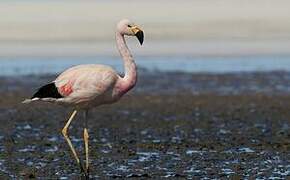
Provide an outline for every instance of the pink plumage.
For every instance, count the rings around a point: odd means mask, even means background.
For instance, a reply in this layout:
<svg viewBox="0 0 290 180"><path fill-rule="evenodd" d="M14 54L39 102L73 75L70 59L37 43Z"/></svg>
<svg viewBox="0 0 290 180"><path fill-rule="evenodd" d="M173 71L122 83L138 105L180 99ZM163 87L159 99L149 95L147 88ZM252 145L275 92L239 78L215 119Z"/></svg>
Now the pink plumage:
<svg viewBox="0 0 290 180"><path fill-rule="evenodd" d="M32 96L34 97L23 102L28 103L34 101L41 101L54 102L59 104L71 106L84 109L95 107L102 104L106 104L115 102L127 92L134 87L137 81L137 68L132 56L125 42L124 35L137 36L141 44L143 41L143 32L138 27L126 20L121 20L117 26L116 37L117 47L124 62L125 76L121 77L115 70L108 66L96 64L80 65L69 68L58 76L53 82L59 94L56 99L52 94L41 96ZM47 91L51 91L51 89L47 87ZM135 26L134 30L130 29Z"/></svg>
<svg viewBox="0 0 290 180"><path fill-rule="evenodd" d="M134 87L137 81L137 68L132 56L126 44L124 35L131 36L136 36L141 44L143 43L143 31L138 27L136 25L125 19L120 21L117 26L116 35L116 41L119 52L124 62L124 66L125 74L122 78L115 70L108 66L95 64L79 65L68 69L62 73L52 82L41 87L30 99L26 99L23 103L28 103L36 101L41 101L52 102L63 105L71 106L75 109L71 116L64 127L62 133L68 144L78 165L87 178L89 177L88 138L87 121L87 116L89 108L96 107L100 105L113 103L117 101L127 92ZM86 159L86 167L84 168L70 140L67 132L70 124L79 109L84 109L84 121L85 119L84 128L84 136Z"/></svg>

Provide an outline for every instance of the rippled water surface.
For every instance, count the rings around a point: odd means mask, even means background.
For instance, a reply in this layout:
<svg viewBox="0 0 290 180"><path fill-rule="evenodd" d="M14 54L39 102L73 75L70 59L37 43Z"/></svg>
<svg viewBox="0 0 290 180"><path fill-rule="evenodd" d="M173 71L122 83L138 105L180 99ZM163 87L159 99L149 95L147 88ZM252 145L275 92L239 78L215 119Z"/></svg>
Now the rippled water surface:
<svg viewBox="0 0 290 180"><path fill-rule="evenodd" d="M211 146L199 147L195 147L190 143L186 146L186 142L191 141L183 136L187 132L181 131L177 125L175 135L166 137L164 136L157 138L156 133L151 133L146 130L140 132L137 136L141 135L143 140L138 148L134 147L135 142L131 142L130 137L119 137L124 141L124 145L112 141L104 137L114 133L107 129L101 129L99 139L92 137L92 153L94 158L91 163L94 168L96 168L92 174L100 174L90 176L95 178L106 177L118 178L141 177L161 177L166 178L181 177L190 179L196 177L201 177L204 179L210 179L210 177L222 177L226 178L251 177L255 174L255 177L264 179L266 177L276 179L284 178L290 174L289 155L285 156L285 153L265 150L259 148L247 147L243 145L239 147L225 148L208 148ZM38 127L25 123L21 123L16 128L13 134L13 141L18 142L26 142L29 137L30 143L19 145L15 149L17 154L17 158L13 159L14 163L39 170L49 169L50 173L61 179L68 179L78 176L78 170L68 168L74 166L72 158L68 155L63 155L64 141L60 135L52 135L48 136L42 133L43 126ZM0 160L0 174L3 173L12 178L20 177L19 174L12 173L9 164L10 159L5 159ZM204 132L200 130L194 130L192 140L197 144L201 143L199 139ZM76 138L72 135L71 139L76 148L82 150L82 139ZM26 172L22 175L34 176L33 172ZM63 164L65 160L72 163L66 167ZM172 147L167 148L161 147L169 143ZM216 135L222 137L219 130ZM222 134L232 134L229 132L224 132ZM3 135L0 140L3 144ZM35 143L41 141L42 145ZM5 151L2 146L0 150ZM255 141L254 136L252 141ZM118 153L116 149L121 152Z"/></svg>

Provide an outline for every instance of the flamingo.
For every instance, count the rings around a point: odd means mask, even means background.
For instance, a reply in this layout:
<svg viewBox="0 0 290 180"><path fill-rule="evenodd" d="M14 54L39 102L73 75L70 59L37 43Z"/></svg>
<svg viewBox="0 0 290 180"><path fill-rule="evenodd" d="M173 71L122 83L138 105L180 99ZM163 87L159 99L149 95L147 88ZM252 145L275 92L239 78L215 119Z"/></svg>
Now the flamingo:
<svg viewBox="0 0 290 180"><path fill-rule="evenodd" d="M89 178L89 145L88 122L87 118L89 109L105 104L110 104L116 102L126 93L134 87L137 81L137 67L126 43L124 36L136 36L142 46L144 36L143 32L138 26L127 19L122 19L117 25L115 34L117 47L124 63L125 76L119 75L114 69L109 66L97 64L78 65L70 68L61 73L55 80L39 88L37 92L29 99L24 100L23 103L30 103L36 101L41 101L50 102L66 106L74 107L71 115L62 130L62 134L67 142L76 162L80 168L81 172L86 176L84 177ZM84 168L75 149L72 144L68 134L68 129L71 123L78 111L84 111L84 123L83 136L84 142L86 163Z"/></svg>

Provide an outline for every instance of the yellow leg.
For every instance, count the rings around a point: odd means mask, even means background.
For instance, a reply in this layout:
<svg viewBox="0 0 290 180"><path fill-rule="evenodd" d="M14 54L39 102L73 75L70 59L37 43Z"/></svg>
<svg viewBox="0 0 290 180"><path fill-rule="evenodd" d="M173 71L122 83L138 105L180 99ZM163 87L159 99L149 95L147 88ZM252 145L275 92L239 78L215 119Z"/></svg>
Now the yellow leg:
<svg viewBox="0 0 290 180"><path fill-rule="evenodd" d="M62 130L62 133L69 146L71 151L72 151L74 157L82 172L83 170L83 168L79 158L72 144L70 139L69 138L67 131L68 131L68 128L71 122L75 116L77 112L75 109L72 114L66 124Z"/></svg>
<svg viewBox="0 0 290 180"><path fill-rule="evenodd" d="M84 132L83 136L84 136L85 149L86 163L86 169L85 169L88 176L89 170L89 147L88 145L89 137L88 133L87 128L84 128Z"/></svg>

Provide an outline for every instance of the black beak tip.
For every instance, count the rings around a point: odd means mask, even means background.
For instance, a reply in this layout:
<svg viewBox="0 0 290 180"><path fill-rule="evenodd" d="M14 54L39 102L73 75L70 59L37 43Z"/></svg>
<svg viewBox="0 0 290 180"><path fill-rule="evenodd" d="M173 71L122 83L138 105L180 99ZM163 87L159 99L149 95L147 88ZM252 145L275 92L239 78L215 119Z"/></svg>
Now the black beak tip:
<svg viewBox="0 0 290 180"><path fill-rule="evenodd" d="M136 34L136 36L141 45L143 44L144 39L144 35L143 31L138 31Z"/></svg>

